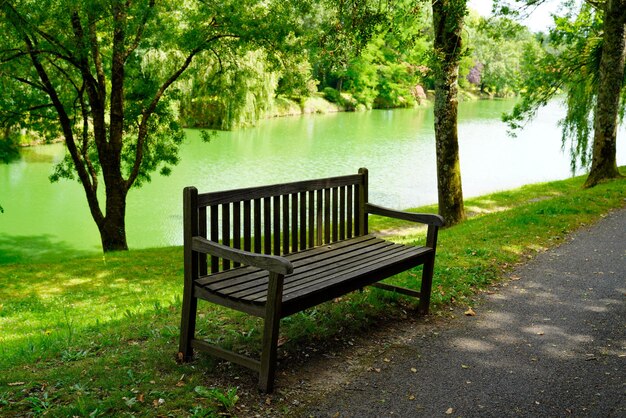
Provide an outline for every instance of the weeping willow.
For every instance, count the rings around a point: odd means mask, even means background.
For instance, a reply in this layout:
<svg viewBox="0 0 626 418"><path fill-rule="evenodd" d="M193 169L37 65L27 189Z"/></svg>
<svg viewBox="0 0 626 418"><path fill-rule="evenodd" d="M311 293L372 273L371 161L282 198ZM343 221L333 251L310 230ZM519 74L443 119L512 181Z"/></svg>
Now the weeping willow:
<svg viewBox="0 0 626 418"><path fill-rule="evenodd" d="M602 16L594 9L585 3L574 21L566 17L556 19L556 26L544 41L544 47L539 51L527 51L525 58L527 73L525 77L525 91L522 95L522 101L508 114L502 117L513 133L536 115L539 109L558 96L565 95L566 115L559 123L562 129L562 148L569 151L571 169L573 173L580 167L589 167L591 159L593 128L599 83L599 70L603 44L602 33ZM622 97L620 115L623 119L626 92L622 90Z"/></svg>
<svg viewBox="0 0 626 418"><path fill-rule="evenodd" d="M209 56L202 58L196 65L196 70L189 85L183 89L183 95L180 105L180 116L185 126L225 130L229 130L245 126L253 125L266 114L273 104L273 100L278 83L278 73L273 71L266 55L263 51L257 50L247 52L239 56L232 56L224 60Z"/></svg>

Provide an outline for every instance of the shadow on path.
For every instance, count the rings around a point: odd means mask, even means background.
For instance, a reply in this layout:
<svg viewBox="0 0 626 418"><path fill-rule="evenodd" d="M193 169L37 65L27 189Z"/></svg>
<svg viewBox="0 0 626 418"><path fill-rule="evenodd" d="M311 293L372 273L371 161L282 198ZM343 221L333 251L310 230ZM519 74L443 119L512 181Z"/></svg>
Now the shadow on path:
<svg viewBox="0 0 626 418"><path fill-rule="evenodd" d="M419 417L451 416L456 417L554 417L565 416L626 417L626 209L612 214L592 228L575 234L566 244L542 254L532 261L516 270L499 291L485 296L475 308L476 316L460 316L445 327L427 335L418 326L409 341L386 351L369 371L363 371L302 415L318 417L373 417L386 416Z"/></svg>

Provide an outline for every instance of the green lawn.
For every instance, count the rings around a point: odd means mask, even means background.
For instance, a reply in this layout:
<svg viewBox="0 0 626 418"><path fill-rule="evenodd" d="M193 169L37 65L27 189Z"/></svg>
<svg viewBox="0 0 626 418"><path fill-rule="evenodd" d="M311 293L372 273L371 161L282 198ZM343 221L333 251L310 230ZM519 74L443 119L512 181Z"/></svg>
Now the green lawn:
<svg viewBox="0 0 626 418"><path fill-rule="evenodd" d="M156 416L215 416L219 414L248 415L241 405L264 401L254 391L256 376L244 369L221 365L203 354L192 364L178 365L176 359L182 277L182 251L180 246L111 254L74 257L59 255L61 261L40 261L0 265L0 415L102 416L119 415ZM559 244L568 233L584 225L590 225L612 209L626 206L626 179L613 181L588 190L581 189L583 177L536 185L467 200L466 207L472 217L461 225L441 231L432 298L434 315L448 303L469 304L474 293L501 278L515 265L548 248ZM282 348L287 354L332 339L342 339L364 331L383 318L401 318L417 304L413 301L373 289L358 293L283 320L281 340L286 341ZM214 306L201 303L199 333L207 338L245 353L256 354L260 341L260 322L256 319ZM425 232L403 222L372 218L371 227L403 243L423 242ZM394 277L391 281L410 287L419 287L419 269ZM434 211L434 206L418 210Z"/></svg>

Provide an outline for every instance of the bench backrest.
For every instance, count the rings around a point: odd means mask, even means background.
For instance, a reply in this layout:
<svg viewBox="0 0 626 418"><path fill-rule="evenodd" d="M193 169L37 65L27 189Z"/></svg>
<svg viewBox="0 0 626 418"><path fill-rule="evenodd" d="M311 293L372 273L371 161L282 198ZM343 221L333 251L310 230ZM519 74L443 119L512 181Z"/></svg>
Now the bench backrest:
<svg viewBox="0 0 626 418"><path fill-rule="evenodd" d="M281 255L350 238L368 234L368 223L364 208L368 198L368 170L362 167L357 174L344 176L201 194L193 186L184 189L184 224L185 243L193 236L202 236L212 241L235 248L262 254ZM211 257L211 273L237 267L227 260ZM207 257L200 257L199 274L207 274Z"/></svg>

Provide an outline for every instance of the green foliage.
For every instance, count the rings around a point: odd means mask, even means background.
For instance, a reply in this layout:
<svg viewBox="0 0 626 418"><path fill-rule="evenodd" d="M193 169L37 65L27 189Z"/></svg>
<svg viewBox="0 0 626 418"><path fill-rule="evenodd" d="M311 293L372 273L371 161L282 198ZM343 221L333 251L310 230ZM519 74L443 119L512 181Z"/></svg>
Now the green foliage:
<svg viewBox="0 0 626 418"><path fill-rule="evenodd" d="M372 109L375 100L379 93L378 88L379 76L377 67L374 63L374 52L369 46L361 55L353 60L346 70L346 79L344 88L351 93L358 103L362 104L366 109Z"/></svg>
<svg viewBox="0 0 626 418"><path fill-rule="evenodd" d="M17 136L5 133L4 137L0 137L0 164L4 163L5 164L15 160L19 159L19 154L18 141Z"/></svg>
<svg viewBox="0 0 626 418"><path fill-rule="evenodd" d="M325 86L331 86L341 90L342 76L351 60L357 57L373 36L382 28L389 18L388 9L389 3L369 0L364 1L354 0L337 2L333 0L323 0L317 16L311 19L312 28L311 35L311 52L315 62L315 76Z"/></svg>
<svg viewBox="0 0 626 418"><path fill-rule="evenodd" d="M244 52L236 50L226 59L219 61L213 56L207 55L200 58L191 70L193 78L182 95L181 104L181 117L184 124L188 126L212 128L226 130L255 123L264 116L272 104L277 85L277 74L269 67L267 54L260 50Z"/></svg>
<svg viewBox="0 0 626 418"><path fill-rule="evenodd" d="M237 388L235 387L230 388L224 391L218 388L207 388L203 386L195 386L194 391L200 396L206 398L215 403L219 409L224 409L227 411L231 411L236 404L239 398L237 394Z"/></svg>
<svg viewBox="0 0 626 418"><path fill-rule="evenodd" d="M324 87L323 92L324 98L332 103L340 103L341 101L341 93L333 88L331 87Z"/></svg>
<svg viewBox="0 0 626 418"><path fill-rule="evenodd" d="M276 96L280 95L297 100L308 97L317 92L317 86L319 82L312 77L312 66L307 57L300 53L297 54L290 54L282 57L282 68L279 74L279 79L275 91Z"/></svg>
<svg viewBox="0 0 626 418"><path fill-rule="evenodd" d="M521 128L526 121L534 117L539 108L562 92L566 94L565 102L567 106L566 116L561 122L563 147L569 147L573 171L580 165L585 167L590 163L591 139L599 81L599 65L602 46L602 17L596 10L588 4L584 4L575 18L568 16L555 19L555 27L546 38L540 37L543 44L542 49L527 47L524 51L524 92L521 103L516 106L511 113L502 117L512 131ZM624 100L620 106L623 112Z"/></svg>
<svg viewBox="0 0 626 418"><path fill-rule="evenodd" d="M460 70L460 86L465 87L464 83L468 81L468 74L472 68L476 68L480 80L477 85L481 92L498 97L505 97L515 95L521 90L523 81L529 74L523 72L524 59L526 51L539 48L539 43L527 28L505 17L487 19L470 15L467 20L468 44L470 55L461 61Z"/></svg>
<svg viewBox="0 0 626 418"><path fill-rule="evenodd" d="M399 0L392 2L360 2L348 12L347 5L329 9L329 21L320 23L321 47L312 47L312 55L314 74L320 81L322 88L331 87L339 91L349 92L358 104L366 108L379 107L397 107L410 106L416 103L411 90L423 79L417 63L423 60L428 47L423 32L429 30L430 25L427 21L427 16L423 9L412 2ZM352 34L343 33L347 26L356 28ZM344 44L337 42L336 37L345 39Z"/></svg>

